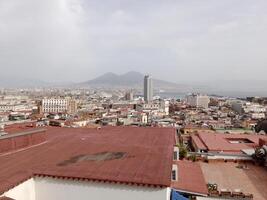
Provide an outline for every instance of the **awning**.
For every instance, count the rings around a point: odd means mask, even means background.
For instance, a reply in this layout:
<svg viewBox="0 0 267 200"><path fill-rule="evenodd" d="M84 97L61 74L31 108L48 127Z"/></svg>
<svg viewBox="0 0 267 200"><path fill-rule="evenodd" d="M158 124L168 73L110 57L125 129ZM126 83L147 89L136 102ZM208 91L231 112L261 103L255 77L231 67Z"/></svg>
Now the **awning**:
<svg viewBox="0 0 267 200"><path fill-rule="evenodd" d="M177 192L173 190L172 191L171 196L171 200L189 200L189 199L183 196Z"/></svg>

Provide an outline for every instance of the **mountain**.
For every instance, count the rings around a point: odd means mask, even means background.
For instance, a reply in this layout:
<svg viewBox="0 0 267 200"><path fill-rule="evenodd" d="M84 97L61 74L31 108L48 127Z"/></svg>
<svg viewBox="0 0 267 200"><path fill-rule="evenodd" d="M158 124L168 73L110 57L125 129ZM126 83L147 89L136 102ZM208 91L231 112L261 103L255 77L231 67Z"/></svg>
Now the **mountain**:
<svg viewBox="0 0 267 200"><path fill-rule="evenodd" d="M131 71L124 74L120 75L110 72L91 80L82 83L80 84L84 86L97 87L106 87L110 88L127 87L138 88L142 88L143 86L144 75L138 72L132 71ZM186 91L190 89L188 85L183 85L157 79L153 79L153 85L155 89L159 89L177 91L185 90L186 88Z"/></svg>
<svg viewBox="0 0 267 200"><path fill-rule="evenodd" d="M141 73L135 72L130 72L120 75L113 73L110 72L91 80L84 83L87 84L91 86L128 86L139 85L141 82L142 84L143 76Z"/></svg>

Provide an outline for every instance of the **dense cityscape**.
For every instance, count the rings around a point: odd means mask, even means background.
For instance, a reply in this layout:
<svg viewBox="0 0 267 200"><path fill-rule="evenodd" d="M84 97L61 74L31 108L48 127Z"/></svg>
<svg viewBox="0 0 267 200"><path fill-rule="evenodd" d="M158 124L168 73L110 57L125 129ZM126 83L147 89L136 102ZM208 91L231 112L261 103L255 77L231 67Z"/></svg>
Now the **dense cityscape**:
<svg viewBox="0 0 267 200"><path fill-rule="evenodd" d="M0 200L267 200L267 58L267 0L233 0L105 0L0 0Z"/></svg>
<svg viewBox="0 0 267 200"><path fill-rule="evenodd" d="M265 199L267 182L266 176L267 156L267 123L265 119L267 112L267 98L251 97L244 99L198 94L188 94L179 99L169 98L163 98L153 95L153 80L151 76L145 75L143 83L143 95L137 95L131 90L116 90L112 91L81 89L5 89L1 91L0 111L1 123L0 138L1 184L0 191L2 195L14 199L66 199L65 195L95 195L102 199L105 195L114 196L134 195L138 199L169 199L169 198L206 200L213 199L254 199L258 200ZM4 166L8 170L2 171Z"/></svg>

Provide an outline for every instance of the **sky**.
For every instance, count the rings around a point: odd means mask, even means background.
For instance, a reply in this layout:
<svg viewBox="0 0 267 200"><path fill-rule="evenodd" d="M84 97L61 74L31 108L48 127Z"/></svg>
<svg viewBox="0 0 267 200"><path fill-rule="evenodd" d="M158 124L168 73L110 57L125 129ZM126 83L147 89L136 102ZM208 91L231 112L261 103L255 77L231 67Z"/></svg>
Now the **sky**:
<svg viewBox="0 0 267 200"><path fill-rule="evenodd" d="M31 78L54 82L80 82L94 78L107 72L112 72L120 74L130 71L137 71L161 79L176 82L186 81L198 82L210 80L266 80L267 66L267 0L144 0L44 0L0 0L0 77Z"/></svg>

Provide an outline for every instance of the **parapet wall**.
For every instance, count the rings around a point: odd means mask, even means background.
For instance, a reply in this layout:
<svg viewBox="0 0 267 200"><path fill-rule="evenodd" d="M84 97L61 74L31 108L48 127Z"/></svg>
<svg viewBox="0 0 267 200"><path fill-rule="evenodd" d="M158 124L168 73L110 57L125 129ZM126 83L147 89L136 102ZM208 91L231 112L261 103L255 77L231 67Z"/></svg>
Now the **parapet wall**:
<svg viewBox="0 0 267 200"><path fill-rule="evenodd" d="M0 136L0 153L4 153L17 150L42 143L42 142L46 141L46 129L35 129L31 130L18 133L11 134Z"/></svg>

